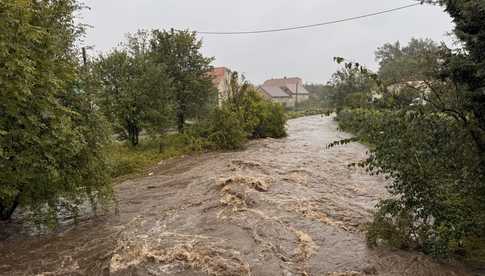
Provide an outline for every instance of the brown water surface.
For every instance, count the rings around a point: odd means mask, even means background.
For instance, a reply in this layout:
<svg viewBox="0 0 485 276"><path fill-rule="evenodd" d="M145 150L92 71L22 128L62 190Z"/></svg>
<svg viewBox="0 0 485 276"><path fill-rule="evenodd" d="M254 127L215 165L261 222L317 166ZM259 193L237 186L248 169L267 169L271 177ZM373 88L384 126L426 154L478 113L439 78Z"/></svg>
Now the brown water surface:
<svg viewBox="0 0 485 276"><path fill-rule="evenodd" d="M289 137L281 140L268 139L252 142L246 151L207 154L163 162L145 177L127 181L115 187L119 204L117 212L84 221L79 224L47 236L26 238L17 233L0 243L0 275L237 275L432 275L468 275L459 268L436 263L421 254L381 249L368 249L362 227L371 219L371 213L378 200L386 196L385 181L382 177L370 176L363 170L347 167L350 163L363 160L367 149L361 144L351 144L326 150L325 146L332 141L350 136L337 131L336 125L330 117L313 116L291 120L289 124Z"/></svg>

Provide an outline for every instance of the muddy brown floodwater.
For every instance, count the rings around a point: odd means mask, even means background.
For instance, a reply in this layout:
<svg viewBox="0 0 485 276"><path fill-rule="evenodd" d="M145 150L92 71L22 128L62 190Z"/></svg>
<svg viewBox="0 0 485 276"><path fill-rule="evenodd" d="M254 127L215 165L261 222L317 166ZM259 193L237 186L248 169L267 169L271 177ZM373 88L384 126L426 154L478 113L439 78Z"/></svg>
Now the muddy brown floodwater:
<svg viewBox="0 0 485 276"><path fill-rule="evenodd" d="M289 125L289 137L281 140L268 139L252 142L245 151L238 152L205 154L164 162L150 171L149 176L127 181L117 186L118 210L80 223L47 236L26 238L15 234L0 243L0 275L268 275L463 275L468 275L458 267L435 263L427 257L414 253L381 249L368 249L362 227L371 219L371 213L378 200L386 196L386 181L380 177L370 176L364 171L346 166L365 157L366 147L357 143L326 150L324 146L335 140L349 136L338 131L331 117L314 116L290 120Z"/></svg>

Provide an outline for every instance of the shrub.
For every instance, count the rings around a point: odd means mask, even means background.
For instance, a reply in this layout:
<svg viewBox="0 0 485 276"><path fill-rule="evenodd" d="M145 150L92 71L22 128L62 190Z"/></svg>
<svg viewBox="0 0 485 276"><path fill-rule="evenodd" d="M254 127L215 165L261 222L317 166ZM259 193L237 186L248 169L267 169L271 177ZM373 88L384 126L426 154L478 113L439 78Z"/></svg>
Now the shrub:
<svg viewBox="0 0 485 276"><path fill-rule="evenodd" d="M239 101L235 103L227 103L228 107L232 110L239 113L242 120L243 129L247 132L250 138L280 138L286 136L286 125L287 119L283 107L279 104L270 102L259 95L254 88L248 88L240 97Z"/></svg>
<svg viewBox="0 0 485 276"><path fill-rule="evenodd" d="M252 134L253 138L268 138L266 137L278 138L287 137L286 128L285 129L287 120L285 112L283 107L279 104L268 102L263 101L259 106L261 107L257 111L256 115L258 119L258 123L255 127Z"/></svg>
<svg viewBox="0 0 485 276"><path fill-rule="evenodd" d="M484 222L484 204L481 196L484 191L480 168L480 158L470 133L463 130L457 122L445 114L440 112L424 113L410 110L402 111L353 109L340 111L338 119L342 128L357 134L360 140L371 144L370 156L364 163L371 173L382 174L392 181L388 188L393 198L381 202L373 222L369 227L368 238L370 244L376 244L381 240L393 247L418 249L428 254L438 257L446 257L452 255L461 255L468 259L483 259Z"/></svg>
<svg viewBox="0 0 485 276"><path fill-rule="evenodd" d="M213 112L211 116L209 126L210 132L208 139L216 149L231 150L241 149L246 141L247 139L247 134L244 130L244 124L240 113L232 110L227 107L220 108L216 108Z"/></svg>

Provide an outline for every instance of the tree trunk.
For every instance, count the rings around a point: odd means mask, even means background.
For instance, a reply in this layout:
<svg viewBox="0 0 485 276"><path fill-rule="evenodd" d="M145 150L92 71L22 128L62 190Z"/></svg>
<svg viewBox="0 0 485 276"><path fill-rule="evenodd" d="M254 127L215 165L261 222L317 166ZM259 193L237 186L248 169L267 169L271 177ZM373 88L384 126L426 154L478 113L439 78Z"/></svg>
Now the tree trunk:
<svg viewBox="0 0 485 276"><path fill-rule="evenodd" d="M134 141L135 141L133 145L135 146L139 144L139 135L140 131L138 127L135 124L134 129Z"/></svg>
<svg viewBox="0 0 485 276"><path fill-rule="evenodd" d="M14 212L17 208L20 202L20 194L18 194L15 198L11 206L9 207L4 206L0 201L0 221L6 221L10 219Z"/></svg>
<svg viewBox="0 0 485 276"><path fill-rule="evenodd" d="M184 112L183 111L179 111L178 113L177 111L177 128L179 133L183 133L184 132L185 116Z"/></svg>
<svg viewBox="0 0 485 276"><path fill-rule="evenodd" d="M130 142L132 146L135 146L139 144L139 128L134 124L130 122L126 125L128 125L128 137Z"/></svg>

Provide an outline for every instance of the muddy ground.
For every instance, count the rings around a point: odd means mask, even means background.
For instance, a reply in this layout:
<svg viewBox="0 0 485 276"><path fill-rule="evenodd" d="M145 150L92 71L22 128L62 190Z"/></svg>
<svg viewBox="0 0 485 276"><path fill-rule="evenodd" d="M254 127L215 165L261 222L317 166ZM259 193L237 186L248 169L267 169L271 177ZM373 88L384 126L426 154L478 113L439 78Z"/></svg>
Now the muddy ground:
<svg viewBox="0 0 485 276"><path fill-rule="evenodd" d="M26 239L22 234L14 234L0 242L0 275L7 275L227 275L423 275L467 275L460 267L436 263L421 254L381 249L368 249L363 231L365 223L369 222L373 208L379 199L386 196L385 178L370 176L364 171L346 166L365 157L366 148L358 143L325 150L326 144L349 135L337 131L336 125L330 117L313 116L289 121L289 137L281 140L268 139L252 142L245 151L207 154L162 162L144 177L124 182L116 187L118 207L104 215L82 221L76 226L66 227L54 234Z"/></svg>

